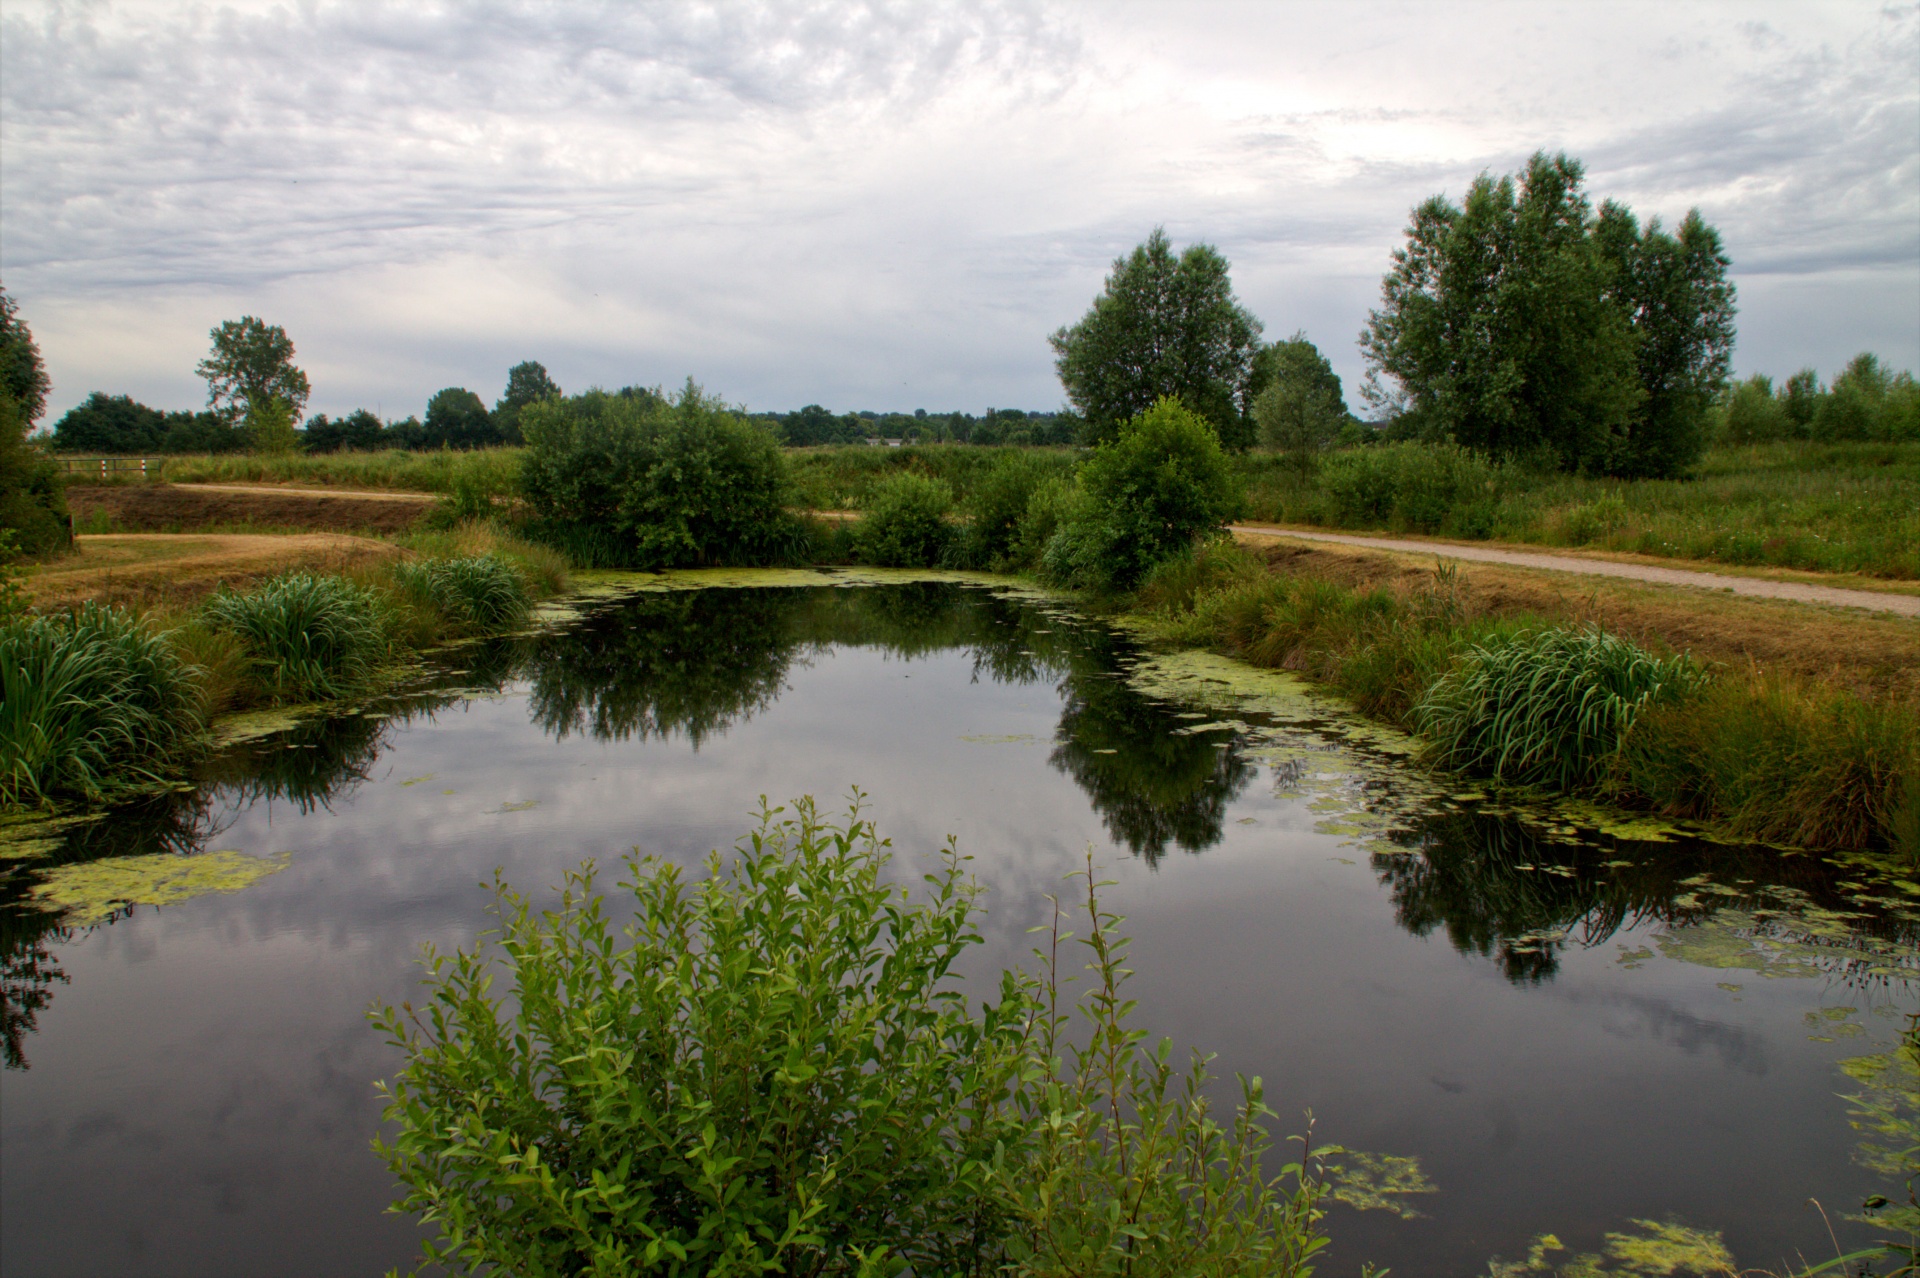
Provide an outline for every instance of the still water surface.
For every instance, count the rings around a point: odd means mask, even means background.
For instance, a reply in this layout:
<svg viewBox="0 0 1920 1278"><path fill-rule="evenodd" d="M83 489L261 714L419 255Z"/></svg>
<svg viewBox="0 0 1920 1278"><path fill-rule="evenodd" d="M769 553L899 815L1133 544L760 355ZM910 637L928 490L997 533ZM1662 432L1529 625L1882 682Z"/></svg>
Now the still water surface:
<svg viewBox="0 0 1920 1278"><path fill-rule="evenodd" d="M481 930L494 868L526 889L557 883L566 867L638 847L691 864L744 832L757 799L863 792L906 877L931 867L949 833L972 858L991 912L969 970L983 979L1026 958L1046 900L1092 845L1131 937L1139 1023L1266 1081L1268 1101L1297 1129L1311 1109L1317 1139L1417 1158L1436 1186L1411 1220L1335 1207L1329 1274L1374 1261L1405 1277L1479 1274L1547 1230L1581 1250L1642 1217L1720 1230L1744 1265L1832 1253L1808 1196L1839 1214L1886 1186L1856 1164L1838 1063L1889 1043L1915 999L1913 927L1890 890L1818 861L1688 841L1639 842L1489 810L1472 795L1450 795L1351 722L1296 696L1236 701L1216 669L1157 666L1123 636L1032 595L974 584L651 591L605 598L544 634L465 649L421 696L230 749L195 793L73 831L53 862L158 852L288 854L286 867L240 891L118 911L105 923L69 929L28 902L38 872L13 873L0 921L9 1044L0 1089L0 1266L8 1275L347 1275L406 1265L420 1232L385 1210L393 1188L368 1146L380 1119L371 1084L397 1065L363 1017L370 1004L413 996L421 944L468 945Z"/></svg>

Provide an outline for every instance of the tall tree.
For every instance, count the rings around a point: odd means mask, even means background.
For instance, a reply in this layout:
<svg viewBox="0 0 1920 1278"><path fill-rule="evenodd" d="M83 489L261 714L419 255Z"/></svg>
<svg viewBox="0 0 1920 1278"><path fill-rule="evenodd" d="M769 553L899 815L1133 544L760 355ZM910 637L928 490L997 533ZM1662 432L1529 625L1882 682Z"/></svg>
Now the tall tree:
<svg viewBox="0 0 1920 1278"><path fill-rule="evenodd" d="M1610 266L1591 241L1591 210L1580 188L1583 172L1575 160L1536 153L1518 184L1511 177L1477 179L1460 207L1437 195L1419 206L1382 288L1383 303L1360 338L1372 374L1363 395L1372 403L1411 414L1419 430L1494 456L1545 455L1566 468L1606 469L1640 397L1630 325L1606 293ZM1382 388L1382 375L1396 384L1392 392Z"/></svg>
<svg viewBox="0 0 1920 1278"><path fill-rule="evenodd" d="M167 414L124 396L110 396L102 392L94 392L87 399L64 414L54 426L52 448L65 452L116 453L137 453L151 451L161 447L168 428Z"/></svg>
<svg viewBox="0 0 1920 1278"><path fill-rule="evenodd" d="M1635 334L1635 360L1643 398L1628 423L1625 440L1610 470L1625 476L1662 476L1680 473L1698 459L1706 446L1709 411L1727 381L1734 338L1735 289L1726 274L1729 263L1717 232L1691 210L1673 235L1663 231L1656 217L1641 231L1631 211L1611 200L1604 205L1594 236L1613 266L1612 293Z"/></svg>
<svg viewBox="0 0 1920 1278"><path fill-rule="evenodd" d="M296 419L311 393L307 375L292 363L296 348L284 329L248 315L240 320L223 322L211 331L212 353L197 366L196 372L209 383L209 408L228 420L252 419L262 409L275 414L277 410L267 408L268 400L285 400L290 414Z"/></svg>
<svg viewBox="0 0 1920 1278"><path fill-rule="evenodd" d="M1153 407L1163 397L1176 397L1210 423L1230 447L1248 444L1249 383L1261 325L1233 296L1227 260L1209 244L1195 244L1176 255L1162 227L1129 255L1116 259L1100 296L1080 322L1051 335L1057 371L1069 399L1085 419L1091 444L1114 439L1122 424Z"/></svg>
<svg viewBox="0 0 1920 1278"><path fill-rule="evenodd" d="M1371 372L1364 396L1378 408L1402 414L1419 434L1449 439L1490 456L1539 456L1566 469L1625 475L1673 475L1699 456L1712 400L1724 384L1732 337L1733 295L1718 234L1692 212L1673 236L1652 222L1643 232L1626 208L1611 203L1596 217L1582 189L1584 172L1577 160L1537 152L1520 178L1481 176L1458 207L1438 195L1418 207L1360 342Z"/></svg>
<svg viewBox="0 0 1920 1278"><path fill-rule="evenodd" d="M513 366L509 371L507 385L494 410L493 420L502 441L512 443L522 442L518 424L520 411L527 405L563 395L561 388L552 379L543 365L535 361L526 361Z"/></svg>
<svg viewBox="0 0 1920 1278"><path fill-rule="evenodd" d="M27 429L45 412L45 401L50 385L38 348L26 323L18 316L16 304L4 288L0 286L0 388L13 398L16 413Z"/></svg>

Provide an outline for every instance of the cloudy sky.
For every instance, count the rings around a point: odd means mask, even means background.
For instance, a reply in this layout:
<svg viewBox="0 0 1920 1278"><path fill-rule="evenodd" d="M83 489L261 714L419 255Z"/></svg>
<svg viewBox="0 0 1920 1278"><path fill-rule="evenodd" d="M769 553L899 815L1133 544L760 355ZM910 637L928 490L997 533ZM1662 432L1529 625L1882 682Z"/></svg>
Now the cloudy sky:
<svg viewBox="0 0 1920 1278"><path fill-rule="evenodd" d="M1045 336L1085 311L1113 258L1164 224L1177 243L1211 241L1232 261L1236 290L1275 338L1305 329L1353 386L1364 372L1354 343L1414 203L1520 165L1535 148L1563 149L1587 162L1591 191L1672 223L1695 205L1724 233L1740 291L1739 370L1783 374L1810 363L1828 375L1862 348L1920 367L1920 5L1864 3L1021 3L1011 0L904 3L468 3L134 4L0 0L0 277L38 336L54 385L48 421L95 389L180 408L205 401L193 369L214 323L249 312L287 327L316 389L309 409L406 415L450 383L497 397L510 363L539 358L567 389L696 379L732 400L763 409L1053 408L1062 401Z"/></svg>

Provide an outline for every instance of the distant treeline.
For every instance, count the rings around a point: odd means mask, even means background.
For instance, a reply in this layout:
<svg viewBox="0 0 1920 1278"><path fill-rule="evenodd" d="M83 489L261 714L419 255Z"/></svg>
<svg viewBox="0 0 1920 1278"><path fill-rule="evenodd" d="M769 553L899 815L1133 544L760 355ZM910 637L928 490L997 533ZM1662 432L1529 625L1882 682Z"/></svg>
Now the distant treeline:
<svg viewBox="0 0 1920 1278"><path fill-rule="evenodd" d="M490 411L478 394L460 386L443 389L430 399L424 416L385 420L365 408L334 418L324 413L309 416L298 436L298 449L311 453L460 449L522 444L519 414L529 403L566 398L539 363L528 361L511 370L507 392ZM1060 445L1077 443L1083 423L1072 412L1044 413L990 408L980 416L962 412L881 413L865 411L836 414L817 404L786 413L750 412L744 415L769 429L783 444L794 447L884 441L904 443L954 442L981 445ZM144 405L128 396L96 392L57 421L49 441L56 452L98 454L220 454L249 451L253 438L241 417L212 411L166 411ZM622 398L660 397L659 389L630 386L613 393Z"/></svg>

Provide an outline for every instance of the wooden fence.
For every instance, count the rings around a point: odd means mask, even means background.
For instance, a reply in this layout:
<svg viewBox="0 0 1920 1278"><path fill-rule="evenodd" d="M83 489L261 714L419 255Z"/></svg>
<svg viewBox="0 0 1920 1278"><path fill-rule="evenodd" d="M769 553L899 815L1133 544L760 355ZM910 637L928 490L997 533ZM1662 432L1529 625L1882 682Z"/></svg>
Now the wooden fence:
<svg viewBox="0 0 1920 1278"><path fill-rule="evenodd" d="M162 457L111 457L81 458L66 457L52 459L63 466L65 475L82 475L95 476L104 480L116 475L137 474L144 478L160 479L166 459Z"/></svg>

